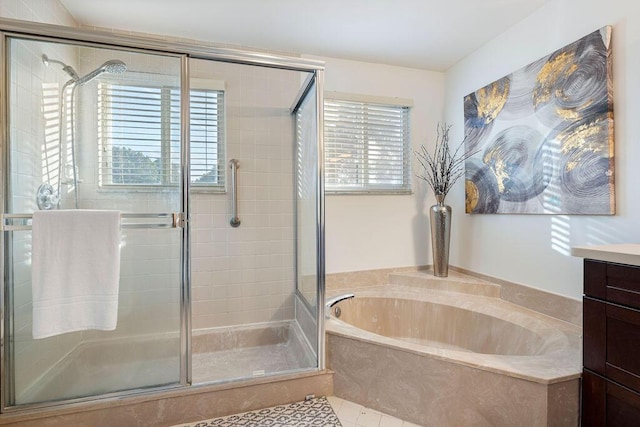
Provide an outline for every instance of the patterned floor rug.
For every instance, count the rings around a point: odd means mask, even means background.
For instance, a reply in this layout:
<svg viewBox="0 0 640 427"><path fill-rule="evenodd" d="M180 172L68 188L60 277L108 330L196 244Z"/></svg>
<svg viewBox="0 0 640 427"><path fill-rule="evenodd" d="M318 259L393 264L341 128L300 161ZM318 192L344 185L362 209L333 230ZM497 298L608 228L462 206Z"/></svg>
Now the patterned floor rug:
<svg viewBox="0 0 640 427"><path fill-rule="evenodd" d="M339 420L326 398L322 397L295 403L223 417L175 426L173 427L341 427Z"/></svg>

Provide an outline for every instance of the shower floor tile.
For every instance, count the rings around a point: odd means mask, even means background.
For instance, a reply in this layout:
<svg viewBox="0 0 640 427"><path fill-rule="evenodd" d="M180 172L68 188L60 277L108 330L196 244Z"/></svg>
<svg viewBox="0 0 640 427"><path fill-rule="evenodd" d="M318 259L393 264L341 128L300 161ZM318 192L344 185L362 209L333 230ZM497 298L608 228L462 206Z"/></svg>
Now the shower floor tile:
<svg viewBox="0 0 640 427"><path fill-rule="evenodd" d="M193 383L201 383L238 378L257 377L274 373L314 367L315 362L304 355L294 354L290 345L279 344L212 352L194 353L192 357Z"/></svg>

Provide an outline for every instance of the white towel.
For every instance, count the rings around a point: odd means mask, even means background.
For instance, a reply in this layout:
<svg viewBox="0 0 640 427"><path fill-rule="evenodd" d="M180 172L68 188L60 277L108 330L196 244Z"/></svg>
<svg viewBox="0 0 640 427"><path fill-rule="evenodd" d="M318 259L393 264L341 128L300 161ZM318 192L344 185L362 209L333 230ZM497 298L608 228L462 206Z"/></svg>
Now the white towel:
<svg viewBox="0 0 640 427"><path fill-rule="evenodd" d="M121 236L119 211L82 210L34 211L32 223L32 263L33 339L44 338L69 332L89 329L114 330L117 323Z"/></svg>

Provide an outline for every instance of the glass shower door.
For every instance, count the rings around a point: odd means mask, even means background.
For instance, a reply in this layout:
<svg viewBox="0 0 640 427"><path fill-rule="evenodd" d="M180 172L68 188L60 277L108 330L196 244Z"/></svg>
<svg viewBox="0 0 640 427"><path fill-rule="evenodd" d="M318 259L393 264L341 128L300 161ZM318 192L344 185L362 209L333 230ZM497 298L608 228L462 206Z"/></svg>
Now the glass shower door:
<svg viewBox="0 0 640 427"><path fill-rule="evenodd" d="M79 398L179 383L184 379L185 353L181 352L182 284L186 262L182 258L186 231L180 228L184 202L181 179L185 165L181 153L181 57L84 46L40 40L8 38L7 49L9 113L7 189L5 196L5 289L5 355L4 402L9 406ZM87 327L67 333L62 329L42 339L33 327L34 301L42 292L41 287L61 280L32 280L35 247L32 242L31 218L34 212L71 210L118 211L121 217L119 277L117 281L117 324L110 331ZM64 260L66 241L64 237L48 244L54 254ZM68 306L64 298L76 298L61 285L60 312ZM54 270L71 271L75 260L66 260ZM90 241L93 233L84 236Z"/></svg>
<svg viewBox="0 0 640 427"><path fill-rule="evenodd" d="M295 187L295 152L296 148L295 117L290 112L311 72L202 59L190 59L191 93L209 91L221 102L209 108L192 96L191 115L209 110L213 116L209 121L191 122L191 172L203 169L205 149L200 143L206 134L205 122L223 121L216 134L225 141L222 159L226 158L218 168L217 182L226 180L226 186L203 188L200 182L194 182L192 200L193 259L192 304L193 382L197 384L233 381L315 370L318 366L316 333L307 331L315 328L316 310L302 318L299 314L296 291L296 247L297 243ZM304 246L311 251L306 256L316 257L317 247ZM310 135L308 144L318 144L317 135ZM311 219L315 231L315 212L311 212ZM310 116L311 122L316 123L316 116Z"/></svg>
<svg viewBox="0 0 640 427"><path fill-rule="evenodd" d="M322 302L325 293L320 294L318 267L321 260L317 257L319 240L318 229L320 220L318 160L319 156L318 139L317 107L318 103L315 79L310 80L306 95L302 97L293 112L296 124L296 280L296 316L308 340L312 345L317 356L320 351L318 341L318 311L323 311Z"/></svg>

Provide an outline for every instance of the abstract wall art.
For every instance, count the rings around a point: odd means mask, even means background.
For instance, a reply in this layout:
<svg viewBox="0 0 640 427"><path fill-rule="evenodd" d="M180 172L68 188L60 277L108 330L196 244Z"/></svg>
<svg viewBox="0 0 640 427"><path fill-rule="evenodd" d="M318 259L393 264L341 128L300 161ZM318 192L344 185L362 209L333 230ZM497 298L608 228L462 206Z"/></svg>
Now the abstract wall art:
<svg viewBox="0 0 640 427"><path fill-rule="evenodd" d="M612 77L611 68L611 26L606 26L468 95L464 99L465 131L465 151L474 153L466 162L466 213L541 214L595 214L613 215L615 211L614 180Z"/></svg>

